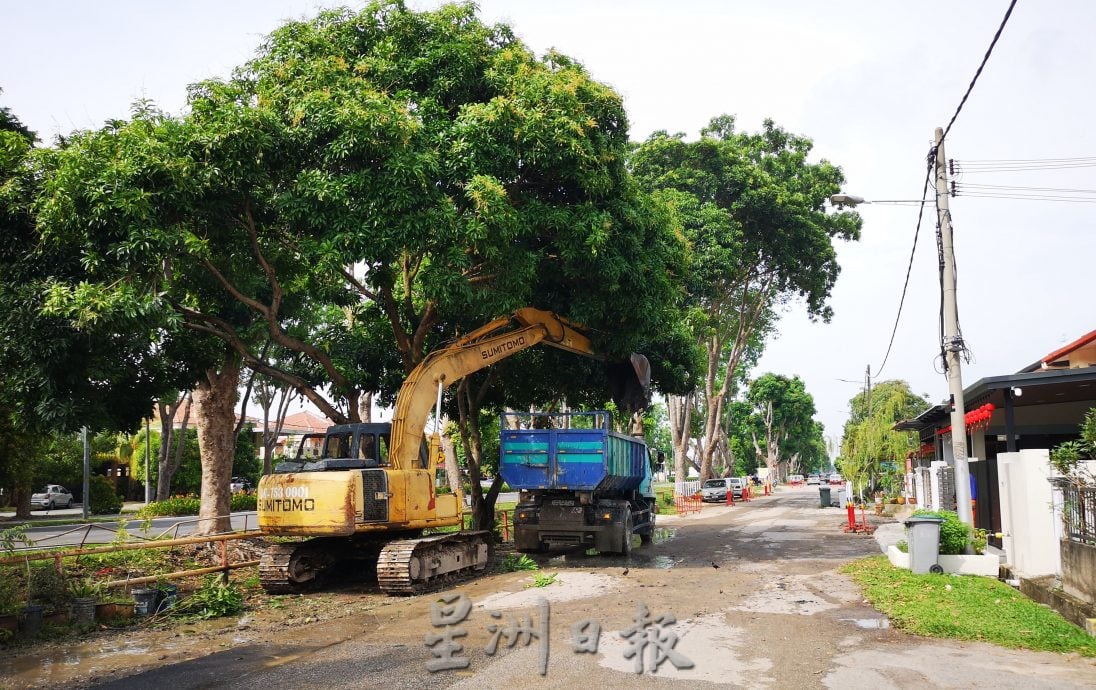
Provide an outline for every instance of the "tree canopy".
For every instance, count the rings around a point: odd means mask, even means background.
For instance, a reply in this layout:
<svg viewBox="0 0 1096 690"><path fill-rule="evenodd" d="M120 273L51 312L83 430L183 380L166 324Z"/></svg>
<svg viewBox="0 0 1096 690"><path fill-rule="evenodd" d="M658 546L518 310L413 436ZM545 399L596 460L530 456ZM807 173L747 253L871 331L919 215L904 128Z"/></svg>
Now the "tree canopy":
<svg viewBox="0 0 1096 690"><path fill-rule="evenodd" d="M837 465L842 474L855 485L873 489L888 482L890 477L904 473L906 453L916 449L916 437L910 432L895 431L893 427L897 422L913 418L931 406L926 396L913 394L907 382L898 380L881 381L868 391L862 391L850 400L850 416L845 426L840 459Z"/></svg>
<svg viewBox="0 0 1096 690"><path fill-rule="evenodd" d="M711 460L717 449L725 410L732 392L733 375L752 342L755 348L774 326L780 306L790 299L802 299L810 317L828 320L833 312L827 301L839 272L833 241L858 239L862 219L854 212L828 212L824 204L843 182L841 169L827 161L810 162L811 140L789 133L767 119L760 133L737 132L733 116L723 115L712 119L697 141L686 141L684 134L655 133L633 151L630 164L639 183L672 209L690 246L687 292L688 318L696 342L706 350L708 369L700 393L704 411L704 430L701 444L701 477L711 476ZM687 425L687 415L677 415L675 437L681 438ZM685 448L679 442L675 451L679 474L683 469Z"/></svg>

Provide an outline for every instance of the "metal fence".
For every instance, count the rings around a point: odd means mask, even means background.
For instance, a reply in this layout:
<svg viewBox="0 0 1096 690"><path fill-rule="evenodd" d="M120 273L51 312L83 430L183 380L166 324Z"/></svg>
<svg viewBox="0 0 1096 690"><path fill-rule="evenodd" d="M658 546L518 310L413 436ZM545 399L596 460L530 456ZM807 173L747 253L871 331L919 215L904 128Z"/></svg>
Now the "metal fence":
<svg viewBox="0 0 1096 690"><path fill-rule="evenodd" d="M1096 545L1096 486L1083 486L1069 482L1063 482L1059 484L1063 494L1063 518L1065 530L1070 540L1091 545Z"/></svg>

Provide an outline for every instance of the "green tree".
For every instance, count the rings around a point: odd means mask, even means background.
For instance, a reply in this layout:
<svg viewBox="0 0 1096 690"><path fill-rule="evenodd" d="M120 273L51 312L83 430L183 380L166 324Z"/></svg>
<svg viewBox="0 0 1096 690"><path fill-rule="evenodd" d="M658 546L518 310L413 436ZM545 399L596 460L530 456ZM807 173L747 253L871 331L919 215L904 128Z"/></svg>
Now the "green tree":
<svg viewBox="0 0 1096 690"><path fill-rule="evenodd" d="M775 308L790 299L802 298L811 317L828 320L833 312L826 302L839 272L833 240L857 240L862 222L856 213L827 213L824 205L829 196L838 191L844 179L839 168L824 160L814 163L808 161L813 142L804 137L792 135L768 120L759 134L735 132L733 116L715 117L696 142L686 142L683 134L654 133L634 151L630 161L638 181L674 209L692 250L689 274L689 318L696 341L707 353L707 370L700 393L704 414L702 438L698 440L702 478L709 478L726 407L733 393L733 375L752 341L762 340L775 323ZM688 414L675 415L675 461L681 474L687 445ZM671 400L671 410L682 405Z"/></svg>
<svg viewBox="0 0 1096 690"><path fill-rule="evenodd" d="M813 398L806 390L803 381L797 377L789 378L768 372L752 382L746 396L747 401L751 408L751 440L756 454L768 469L771 475L784 476L797 473L805 453L811 452L811 446L821 439L821 426L814 421L815 408Z"/></svg>
<svg viewBox="0 0 1096 690"><path fill-rule="evenodd" d="M845 426L838 468L844 477L855 487L871 491L886 484L888 478L904 473L904 461L908 452L916 449L917 437L910 432L896 431L892 428L897 422L914 418L930 406L927 396L913 394L908 383L900 380L881 381L868 391L862 391L850 400L850 416Z"/></svg>
<svg viewBox="0 0 1096 690"><path fill-rule="evenodd" d="M664 209L633 189L624 165L628 123L618 93L594 80L573 60L554 52L538 59L504 26L485 26L468 4L415 13L398 2L383 2L362 11L324 11L315 20L289 23L268 37L256 56L227 82L211 81L191 86L186 117L172 118L139 103L131 120L70 138L40 206L45 230L56 242L81 247L90 280L56 288L52 302L78 322L93 322L111 310L163 315L157 329L177 324L220 341L220 350L205 344L207 362L193 393L203 449L203 512L226 513L233 397L241 365L292 386L336 422L358 420L362 392L388 392L434 346L514 308L531 304L556 311L604 333L607 354L621 355L675 335L675 292L682 273L683 248ZM267 340L298 359L291 369L260 355ZM370 337L381 323L389 335L384 343Z"/></svg>
<svg viewBox="0 0 1096 690"><path fill-rule="evenodd" d="M158 390L175 376L173 368L160 366L163 343L133 325L141 322L137 314L121 314L114 323L76 324L45 309L47 292L58 282L80 281L85 275L85 256L78 245L45 241L37 229L36 198L53 171L57 150L32 148L33 137L6 109L0 123L0 231L6 239L0 250L0 335L5 345L0 351L0 432L5 450L0 456L0 474L14 490L19 515L29 514L30 483L35 465L43 459L49 434L73 432L80 427L117 430L132 428L147 412Z"/></svg>

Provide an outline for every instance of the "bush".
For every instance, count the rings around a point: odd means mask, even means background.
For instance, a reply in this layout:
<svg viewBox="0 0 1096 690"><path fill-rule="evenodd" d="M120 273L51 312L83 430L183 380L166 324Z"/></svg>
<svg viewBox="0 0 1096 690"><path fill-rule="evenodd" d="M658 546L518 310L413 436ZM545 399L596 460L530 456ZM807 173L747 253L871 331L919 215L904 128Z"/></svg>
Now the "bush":
<svg viewBox="0 0 1096 690"><path fill-rule="evenodd" d="M115 487L109 479L101 475L91 476L89 482L89 513L94 514L118 514L123 504L122 498L115 492Z"/></svg>
<svg viewBox="0 0 1096 690"><path fill-rule="evenodd" d="M31 569L28 588L28 598L31 603L38 603L47 605L55 611L62 611L70 599L67 585L63 576L50 564Z"/></svg>
<svg viewBox="0 0 1096 690"><path fill-rule="evenodd" d="M234 615L240 612L244 606L244 599L242 594L234 583L222 583L218 574L206 576L199 589L177 605L173 610L175 614L185 618L198 619L208 619Z"/></svg>
<svg viewBox="0 0 1096 690"><path fill-rule="evenodd" d="M257 506L257 497L255 493L247 494L240 493L232 495L230 507L232 511L247 511L256 510Z"/></svg>
<svg viewBox="0 0 1096 690"><path fill-rule="evenodd" d="M199 515L200 506L200 498L193 496L175 497L163 501L153 502L141 508L137 513L138 519L148 519L158 517ZM230 505L232 511L256 510L257 505L257 499L255 494L233 494Z"/></svg>
<svg viewBox="0 0 1096 690"><path fill-rule="evenodd" d="M138 518L145 519L168 516L181 516L198 515L201 501L198 497L186 496L188 497L175 497L162 501L152 502L140 509L137 514Z"/></svg>
<svg viewBox="0 0 1096 690"><path fill-rule="evenodd" d="M957 555L965 553L967 545L971 543L971 527L960 522L957 513L952 511L944 511L934 512L926 510L918 510L913 513L913 517L935 517L943 520L940 526L940 547L939 554L944 555Z"/></svg>

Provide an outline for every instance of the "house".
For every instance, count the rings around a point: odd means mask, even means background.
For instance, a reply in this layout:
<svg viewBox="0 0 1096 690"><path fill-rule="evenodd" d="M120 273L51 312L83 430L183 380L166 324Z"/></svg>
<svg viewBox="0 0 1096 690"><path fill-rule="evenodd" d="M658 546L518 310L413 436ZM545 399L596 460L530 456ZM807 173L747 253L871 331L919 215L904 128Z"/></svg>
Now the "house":
<svg viewBox="0 0 1096 690"><path fill-rule="evenodd" d="M966 430L975 525L990 532L992 543L1001 547L1002 539L992 536L1002 531L1002 474L998 456L1036 449L1050 449L1062 442L1076 438L1085 412L1096 405L1096 334L1096 329L1013 374L984 378L964 388L965 407L968 412ZM921 495L929 493L920 478L935 460L952 464L950 405L945 403L933 406L915 418L898 423L894 429L917 431L920 439L920 449L911 455L907 465L915 487L922 487ZM953 488L943 503L954 505Z"/></svg>
<svg viewBox="0 0 1096 690"><path fill-rule="evenodd" d="M305 442L301 453L306 457L318 457L322 449L322 435L328 427L334 424L331 420L307 411L303 411L295 414L286 416L281 429L281 433L274 447L273 455L277 457L294 456L302 440ZM262 446L260 442L259 447L262 453ZM260 423L259 427L260 433L262 428Z"/></svg>

